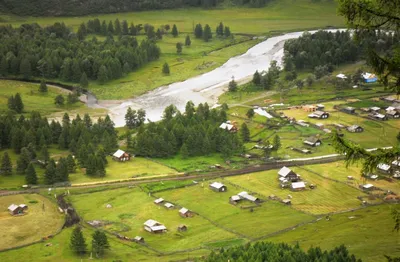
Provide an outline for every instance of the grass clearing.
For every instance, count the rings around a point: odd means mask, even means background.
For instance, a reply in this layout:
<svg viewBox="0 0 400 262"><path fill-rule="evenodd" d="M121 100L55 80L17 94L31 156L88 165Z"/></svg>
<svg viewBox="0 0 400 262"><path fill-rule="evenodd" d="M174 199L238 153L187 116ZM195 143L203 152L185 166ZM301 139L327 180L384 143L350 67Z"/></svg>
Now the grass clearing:
<svg viewBox="0 0 400 262"><path fill-rule="evenodd" d="M59 213L56 205L48 199L42 196L35 194L20 194L18 195L4 196L0 197L0 236L2 240L0 243L0 250L31 243L32 242L40 240L44 237L54 234L64 225L64 215ZM26 214L21 216L12 216L7 209L12 204L26 204L28 207Z"/></svg>
<svg viewBox="0 0 400 262"><path fill-rule="evenodd" d="M367 195L351 186L328 180L299 168L291 168L296 172L301 175L303 181L307 181L307 185L313 184L316 185L316 189L312 190L307 187L306 190L302 191L294 192L288 189L281 189L280 184L277 178L277 174L278 170L273 170L254 173L245 175L226 178L228 181L268 197L270 195L275 195L284 200L289 194L292 195L292 207L299 210L313 214L322 214L350 209L360 207L361 203L357 198L357 196L365 196ZM307 168L313 170L313 166L307 166Z"/></svg>
<svg viewBox="0 0 400 262"><path fill-rule="evenodd" d="M344 244L351 253L367 262L374 262L387 261L384 255L396 257L400 256L400 239L398 233L393 231L394 221L390 213L392 205L382 205L380 206L370 207L349 213L331 216L329 221L323 219L314 224L308 224L291 231L266 239L266 241L281 242L285 242L294 245L298 243L302 248L306 249L318 246L323 250Z"/></svg>

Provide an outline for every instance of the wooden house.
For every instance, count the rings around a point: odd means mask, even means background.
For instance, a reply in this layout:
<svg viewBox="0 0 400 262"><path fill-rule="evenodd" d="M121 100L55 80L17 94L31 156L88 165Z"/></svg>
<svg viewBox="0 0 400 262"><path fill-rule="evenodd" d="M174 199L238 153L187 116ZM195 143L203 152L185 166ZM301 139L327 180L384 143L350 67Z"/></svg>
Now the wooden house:
<svg viewBox="0 0 400 262"><path fill-rule="evenodd" d="M284 180L292 182L295 182L299 180L299 175L297 174L293 171L285 166L278 171L278 178L282 183L283 181Z"/></svg>
<svg viewBox="0 0 400 262"><path fill-rule="evenodd" d="M384 121L388 119L389 118L385 115L378 113L372 113L367 116L370 118L376 120Z"/></svg>
<svg viewBox="0 0 400 262"><path fill-rule="evenodd" d="M230 132L234 132L233 133L238 131L238 128L234 125L230 123L230 121L225 122L227 123L223 123L218 127L225 130L226 130Z"/></svg>
<svg viewBox="0 0 400 262"><path fill-rule="evenodd" d="M171 203L168 202L163 205L168 209L173 209L174 207L175 206Z"/></svg>
<svg viewBox="0 0 400 262"><path fill-rule="evenodd" d="M182 217L187 218L187 217L191 217L193 216L193 212L192 212L186 208L182 207L179 211L179 215Z"/></svg>
<svg viewBox="0 0 400 262"><path fill-rule="evenodd" d="M328 112L320 111L316 111L308 115L309 118L326 119L329 117L329 113Z"/></svg>
<svg viewBox="0 0 400 262"><path fill-rule="evenodd" d="M318 138L314 136L310 137L303 141L304 144L315 147L320 146L322 143L322 141Z"/></svg>
<svg viewBox="0 0 400 262"><path fill-rule="evenodd" d="M150 219L144 223L144 229L149 232L152 233L161 233L166 232L167 228L162 224L154 220Z"/></svg>
<svg viewBox="0 0 400 262"><path fill-rule="evenodd" d="M355 108L353 107L346 107L341 110L344 112L350 114L355 114Z"/></svg>
<svg viewBox="0 0 400 262"><path fill-rule="evenodd" d="M352 133L360 133L364 131L364 129L360 126L356 125L352 125L352 126L347 127L347 130Z"/></svg>
<svg viewBox="0 0 400 262"><path fill-rule="evenodd" d="M227 191L227 187L223 184L219 182L214 182L209 185L210 189L216 192L225 192Z"/></svg>
<svg viewBox="0 0 400 262"><path fill-rule="evenodd" d="M24 208L20 206L13 204L11 204L8 208L9 213L12 215L20 215L24 213Z"/></svg>
<svg viewBox="0 0 400 262"><path fill-rule="evenodd" d="M119 149L113 154L113 160L122 162L129 161L130 159L130 155L124 151Z"/></svg>
<svg viewBox="0 0 400 262"><path fill-rule="evenodd" d="M234 205L238 204L241 200L242 200L240 196L236 195L233 196L232 195L229 199L229 202Z"/></svg>
<svg viewBox="0 0 400 262"><path fill-rule="evenodd" d="M241 192L236 196L238 196L242 199L247 200L249 201L257 204L261 202L262 201L258 198L251 195L244 191L242 192Z"/></svg>
<svg viewBox="0 0 400 262"><path fill-rule="evenodd" d="M373 190L374 188L373 184L367 184L359 186L362 188L360 189L367 190Z"/></svg>
<svg viewBox="0 0 400 262"><path fill-rule="evenodd" d="M400 112L395 110L388 110L386 113L387 117L395 119L400 118Z"/></svg>
<svg viewBox="0 0 400 262"><path fill-rule="evenodd" d="M155 200L154 199L154 203L158 205L159 204L163 203L164 201L164 199L163 198L159 198Z"/></svg>
<svg viewBox="0 0 400 262"><path fill-rule="evenodd" d="M187 230L187 226L183 224L179 225L177 230L180 232L186 232Z"/></svg>

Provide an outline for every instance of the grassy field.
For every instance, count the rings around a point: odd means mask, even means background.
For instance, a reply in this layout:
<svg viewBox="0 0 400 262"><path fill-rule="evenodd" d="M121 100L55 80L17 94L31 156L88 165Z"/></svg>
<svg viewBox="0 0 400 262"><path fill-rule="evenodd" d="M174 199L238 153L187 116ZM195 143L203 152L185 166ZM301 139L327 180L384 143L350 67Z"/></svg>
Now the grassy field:
<svg viewBox="0 0 400 262"><path fill-rule="evenodd" d="M57 208L57 206L48 199L42 196L34 194L19 194L21 195L4 196L0 197L0 236L2 240L0 242L0 250L26 244L40 240L44 237L54 234L64 225L64 215L60 214ZM25 204L28 206L28 210L25 215L19 216L14 216L10 215L7 209L12 204Z"/></svg>
<svg viewBox="0 0 400 262"><path fill-rule="evenodd" d="M281 242L285 242L293 245L298 243L302 248L306 249L318 246L325 250L343 244L348 248L349 252L367 262L379 262L387 261L384 255L396 257L400 256L400 240L399 233L393 231L394 221L390 214L392 206L386 205L371 207L349 213L335 215L330 217L330 221L323 219L314 224L308 224L291 231L266 239L266 241Z"/></svg>
<svg viewBox="0 0 400 262"><path fill-rule="evenodd" d="M280 184L277 178L277 170L266 171L245 175L227 178L227 180L233 183L265 196L275 195L283 199L287 198L288 194L292 195L292 206L296 209L313 214L322 214L360 207L361 203L357 198L357 196L366 196L364 193L348 185L328 180L299 168L291 168L296 172L301 175L303 181L306 181L308 185L312 184L316 185L316 189L312 190L308 188L304 191L293 192L288 189L284 190L280 189ZM313 166L307 167L313 171Z"/></svg>
<svg viewBox="0 0 400 262"><path fill-rule="evenodd" d="M208 218L222 226L247 237L252 238L259 237L312 219L312 216L302 213L280 203L269 201L262 203L260 207L254 208L253 212L248 209L242 209L238 206L234 206L229 203L229 197L244 190L234 186L228 185L228 192L224 193L216 193L208 188L208 181L205 181L198 184L199 185L158 193L157 196L190 209ZM249 205L249 202L243 205Z"/></svg>
<svg viewBox="0 0 400 262"><path fill-rule="evenodd" d="M235 235L217 227L199 216L195 216L192 218L183 218L179 216L178 209L169 210L162 206L158 206L153 203L154 199L137 188L133 189L124 188L105 192L93 193L92 194L71 196L72 202L84 220L90 220L99 219L114 222L102 228L114 232L118 232L123 235L134 238L137 235L143 236L145 240L151 247L164 251L169 251L180 250L202 246L203 243L236 238ZM166 234L153 234L149 233L143 229L143 223L149 219L153 219L165 224L168 230ZM177 232L177 228L180 224L184 224L188 227L188 231L183 233ZM105 204L111 204L112 208L107 209Z"/></svg>

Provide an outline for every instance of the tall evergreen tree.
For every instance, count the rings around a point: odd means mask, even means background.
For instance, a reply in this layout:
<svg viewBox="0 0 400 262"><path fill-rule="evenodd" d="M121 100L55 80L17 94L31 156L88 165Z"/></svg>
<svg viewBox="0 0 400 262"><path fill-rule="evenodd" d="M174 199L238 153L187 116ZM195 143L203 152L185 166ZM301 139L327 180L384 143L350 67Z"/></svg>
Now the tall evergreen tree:
<svg viewBox="0 0 400 262"><path fill-rule="evenodd" d="M67 157L68 172L71 173L75 173L76 169L76 165L75 160L71 154L70 153Z"/></svg>
<svg viewBox="0 0 400 262"><path fill-rule="evenodd" d="M47 163L46 169L44 174L45 184L47 185L51 185L55 183L56 181L56 165L54 160L52 159L51 158L48 164Z"/></svg>
<svg viewBox="0 0 400 262"><path fill-rule="evenodd" d="M44 160L44 163L47 163L49 161L50 157L47 146L43 146L41 149L40 157L43 162Z"/></svg>
<svg viewBox="0 0 400 262"><path fill-rule="evenodd" d="M85 72L83 72L80 79L80 87L86 89L87 89L89 84L88 81L87 76Z"/></svg>
<svg viewBox="0 0 400 262"><path fill-rule="evenodd" d="M229 82L228 86L228 90L231 92L233 92L237 91L237 84L235 80L233 79Z"/></svg>
<svg viewBox="0 0 400 262"><path fill-rule="evenodd" d="M226 37L230 37L231 36L231 32L229 27L225 26L224 31L224 36Z"/></svg>
<svg viewBox="0 0 400 262"><path fill-rule="evenodd" d="M125 20L123 20L122 25L122 33L123 35L127 35L129 34L129 30L127 21Z"/></svg>
<svg viewBox="0 0 400 262"><path fill-rule="evenodd" d="M18 93L17 92L14 98L15 110L18 113L22 113L24 108L24 106L21 95Z"/></svg>
<svg viewBox="0 0 400 262"><path fill-rule="evenodd" d="M261 85L261 76L258 71L258 70L254 73L252 81L253 83L254 84L258 86Z"/></svg>
<svg viewBox="0 0 400 262"><path fill-rule="evenodd" d="M169 66L167 62L165 62L162 69L162 73L166 75L169 75L170 74L170 70Z"/></svg>
<svg viewBox="0 0 400 262"><path fill-rule="evenodd" d="M70 240L70 247L76 254L81 255L86 253L87 249L87 247L85 239L81 230L81 228L80 226L76 226L73 231Z"/></svg>
<svg viewBox="0 0 400 262"><path fill-rule="evenodd" d="M207 42L212 38L212 34L210 26L207 23L204 28L203 37L204 41Z"/></svg>
<svg viewBox="0 0 400 262"><path fill-rule="evenodd" d="M47 93L48 91L48 89L45 81L42 79L39 87L39 91L42 93Z"/></svg>
<svg viewBox="0 0 400 262"><path fill-rule="evenodd" d="M56 106L60 106L64 105L65 101L65 99L63 95L60 94L56 96L54 100L54 104L58 105Z"/></svg>
<svg viewBox="0 0 400 262"><path fill-rule="evenodd" d="M179 43L176 43L177 54L181 55L180 54L182 53L182 45L183 47L182 43L178 42Z"/></svg>
<svg viewBox="0 0 400 262"><path fill-rule="evenodd" d="M26 59L26 58L22 60L20 66L20 74L22 74L25 79L29 79L32 75L31 65L28 59Z"/></svg>
<svg viewBox="0 0 400 262"><path fill-rule="evenodd" d="M254 117L255 113L253 108L251 108L246 112L246 116L250 119L252 119Z"/></svg>
<svg viewBox="0 0 400 262"><path fill-rule="evenodd" d="M185 46L190 46L191 44L191 40L189 35L187 35L185 39Z"/></svg>
<svg viewBox="0 0 400 262"><path fill-rule="evenodd" d="M280 137L279 135L275 135L274 139L273 140L273 146L274 150L279 150L281 147L281 142Z"/></svg>
<svg viewBox="0 0 400 262"><path fill-rule="evenodd" d="M172 32L173 37L177 37L179 33L176 25L174 24L172 28L171 34Z"/></svg>
<svg viewBox="0 0 400 262"><path fill-rule="evenodd" d="M122 32L121 28L121 24L118 18L117 18L114 23L115 25L115 34L120 35Z"/></svg>
<svg viewBox="0 0 400 262"><path fill-rule="evenodd" d="M240 134L243 141L244 142L249 142L250 140L250 130L248 128L246 123L244 123L241 125Z"/></svg>
<svg viewBox="0 0 400 262"><path fill-rule="evenodd" d="M96 255L96 257L101 257L104 255L105 251L105 250L110 248L106 234L102 231L96 230L92 236L93 237L92 242L92 247L93 251Z"/></svg>
<svg viewBox="0 0 400 262"><path fill-rule="evenodd" d="M217 26L216 31L216 35L219 36L223 36L224 34L224 27L222 22L219 22L221 23Z"/></svg>
<svg viewBox="0 0 400 262"><path fill-rule="evenodd" d="M25 147L21 149L21 153L17 161L17 167L16 169L19 174L24 174L28 166L31 161L31 155L29 151L26 147Z"/></svg>
<svg viewBox="0 0 400 262"><path fill-rule="evenodd" d="M3 175L7 176L12 174L12 164L11 160L7 151L6 151L3 156L2 159L0 171L0 174Z"/></svg>
<svg viewBox="0 0 400 262"><path fill-rule="evenodd" d="M197 39L198 37L198 39L203 37L203 28L201 24L197 24L195 27L194 34Z"/></svg>
<svg viewBox="0 0 400 262"><path fill-rule="evenodd" d="M25 172L25 179L27 184L30 185L36 185L38 180L36 172L34 167L32 163L29 163L29 164Z"/></svg>
<svg viewBox="0 0 400 262"><path fill-rule="evenodd" d="M102 65L99 70L97 77L98 81L99 79L100 84L104 84L107 80L108 82L108 74L106 66Z"/></svg>

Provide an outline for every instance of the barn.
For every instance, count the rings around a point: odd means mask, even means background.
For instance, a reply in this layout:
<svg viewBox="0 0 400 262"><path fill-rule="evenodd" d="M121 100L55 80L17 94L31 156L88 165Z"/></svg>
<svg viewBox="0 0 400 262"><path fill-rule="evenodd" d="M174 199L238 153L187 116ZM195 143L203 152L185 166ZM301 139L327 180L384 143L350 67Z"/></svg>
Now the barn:
<svg viewBox="0 0 400 262"><path fill-rule="evenodd" d="M291 190L295 191L299 191L307 189L306 188L305 183L303 182L294 182L296 183L292 183L291 186Z"/></svg>
<svg viewBox="0 0 400 262"><path fill-rule="evenodd" d="M227 191L227 187L223 184L219 182L214 182L209 185L210 189L216 192L225 192Z"/></svg>
<svg viewBox="0 0 400 262"><path fill-rule="evenodd" d="M168 229L165 226L157 221L150 219L144 223L144 229L149 232L152 233L162 233L166 231Z"/></svg>
<svg viewBox="0 0 400 262"><path fill-rule="evenodd" d="M288 181L292 181L293 182L299 180L299 176L293 171L285 166L278 171L278 177L282 182L282 179L284 179Z"/></svg>
<svg viewBox="0 0 400 262"><path fill-rule="evenodd" d="M191 217L193 216L193 212L192 212L186 208L182 207L179 211L179 215L182 217L188 218L186 217Z"/></svg>
<svg viewBox="0 0 400 262"><path fill-rule="evenodd" d="M113 155L113 159L116 161L125 162L125 161L129 161L130 159L130 154L129 154L122 150L118 149Z"/></svg>
<svg viewBox="0 0 400 262"><path fill-rule="evenodd" d="M304 140L303 143L310 146L316 147L321 145L322 143L320 139L316 137L312 136L313 137L310 137Z"/></svg>
<svg viewBox="0 0 400 262"><path fill-rule="evenodd" d="M24 213L24 209L25 208L21 207L23 205L19 205L19 206L14 204L11 204L8 208L9 213L12 215L20 215Z"/></svg>

